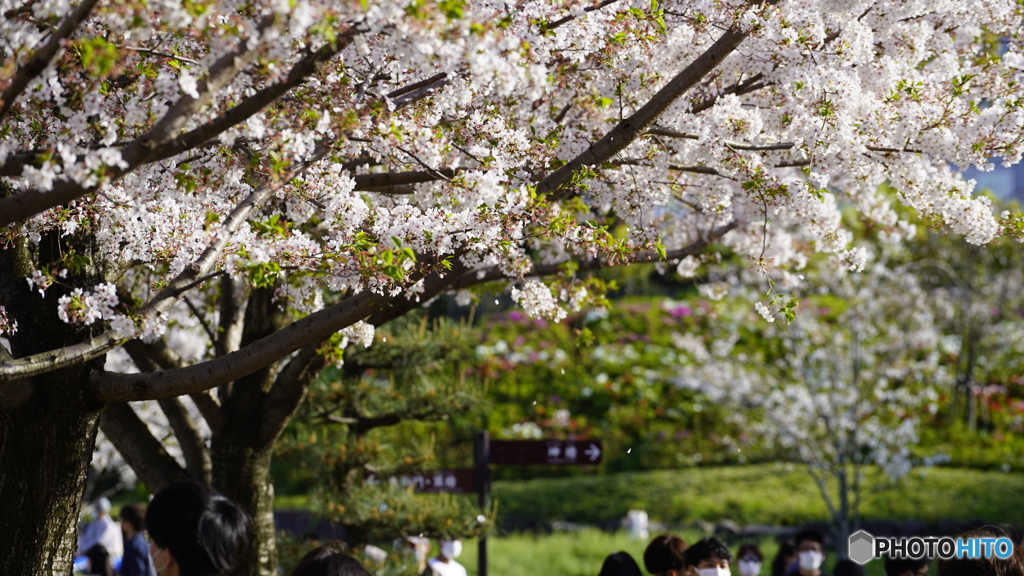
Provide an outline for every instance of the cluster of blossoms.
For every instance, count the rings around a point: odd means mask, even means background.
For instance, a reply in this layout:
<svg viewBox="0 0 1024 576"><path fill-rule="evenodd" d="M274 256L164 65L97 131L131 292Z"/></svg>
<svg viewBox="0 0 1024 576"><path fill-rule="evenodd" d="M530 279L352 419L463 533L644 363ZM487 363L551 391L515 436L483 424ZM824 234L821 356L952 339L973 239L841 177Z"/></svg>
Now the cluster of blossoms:
<svg viewBox="0 0 1024 576"><path fill-rule="evenodd" d="M129 318L115 311L119 304L115 286L110 283L105 283L96 286L94 290L84 291L80 288L76 288L69 294L59 297L57 315L63 322L74 325L90 325L99 320L105 320L110 322L111 329L123 337L129 337L135 334L136 330L134 322Z"/></svg>
<svg viewBox="0 0 1024 576"><path fill-rule="evenodd" d="M0 306L0 336L7 335L12 335L16 333L18 329L18 324L16 319L9 318L5 307Z"/></svg>
<svg viewBox="0 0 1024 576"><path fill-rule="evenodd" d="M513 300L523 307L527 314L533 317L542 318L556 322L560 321L566 317L567 313L557 302L552 294L551 289L542 282L535 280L530 280L524 283L522 289L513 287L511 295Z"/></svg>
<svg viewBox="0 0 1024 576"><path fill-rule="evenodd" d="M15 195L73 198L15 219L16 232L37 246L46 235L88 236L123 275L109 280L142 305L203 257L205 270L273 289L280 307L307 316L332 303L338 294L374 293L388 298L429 301L444 289L429 288L448 273L524 283L512 295L531 315L556 320L592 301L598 291L571 285L547 288L535 277L573 270L573 261L612 263L654 259L658 251L717 241L792 285L814 251L832 254L831 266L856 271L869 267L871 255L852 244L839 208L853 206L894 242L913 231L891 205L895 198L974 243L983 244L1008 231L958 170L1019 162L1024 151L1024 76L1020 5L1010 0L912 0L889 6L867 0L752 3L742 0L634 0L589 6L574 0L427 2L257 2L243 11L232 0L213 0L200 12L171 0L123 7L97 5L1 115L0 176ZM25 63L47 40L34 23L64 15L72 6L61 0L23 7L9 0L0 29L16 62ZM106 288L81 286L60 302L58 314L72 324L109 320L116 334L133 334L131 322L103 300ZM162 302L137 318L148 339L165 332L170 305ZM217 286L201 282L190 288L214 319ZM700 258L690 252L666 262L684 276L696 275ZM723 283L704 283L699 288L709 299L725 296ZM29 284L44 293L51 279L33 275ZM703 70L709 49L723 56ZM759 305L766 318L781 304Z"/></svg>

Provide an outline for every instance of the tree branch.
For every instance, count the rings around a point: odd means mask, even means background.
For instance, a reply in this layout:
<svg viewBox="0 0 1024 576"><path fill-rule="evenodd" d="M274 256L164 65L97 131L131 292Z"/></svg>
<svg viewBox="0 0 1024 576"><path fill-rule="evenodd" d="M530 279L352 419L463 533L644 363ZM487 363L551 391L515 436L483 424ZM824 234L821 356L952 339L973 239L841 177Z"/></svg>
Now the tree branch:
<svg viewBox="0 0 1024 576"><path fill-rule="evenodd" d="M218 433L223 429L224 423L224 418L221 406L218 400L207 391L200 391L189 395L206 421L211 430L214 434Z"/></svg>
<svg viewBox="0 0 1024 576"><path fill-rule="evenodd" d="M159 405L166 416L182 450L186 465L187 472L194 481L210 484L212 470L209 451L194 422L180 401L176 398L159 399ZM149 357L147 346L137 339L125 343L124 348L140 371L147 372L155 371L158 365Z"/></svg>
<svg viewBox="0 0 1024 576"><path fill-rule="evenodd" d="M207 484L211 483L212 465L209 450L201 436L195 423L181 402L178 398L165 398L158 401L162 410L167 417L176 438L182 449L187 471L194 481Z"/></svg>
<svg viewBox="0 0 1024 576"><path fill-rule="evenodd" d="M260 90L234 107L210 121L168 142L151 161L156 161L171 157L202 144L231 128L247 120L267 106L280 98L293 88L300 85L310 76L316 73L320 66L331 59L351 43L352 39L364 31L356 27L352 27L338 35L335 44L326 44L318 50L308 54L297 62L283 81Z"/></svg>
<svg viewBox="0 0 1024 576"><path fill-rule="evenodd" d="M103 401L127 401L164 398L200 392L231 382L265 367L304 346L318 345L339 330L367 318L377 326L422 304L410 298L390 298L363 291L356 295L296 321L269 335L225 356L187 367L142 374L119 374L107 372L95 372L93 380L93 390L97 398ZM425 278L425 289L420 298L432 296L449 287L457 288L504 278L498 268L461 273L457 259L453 270ZM698 252L737 226L739 222L732 222L707 233L705 237L686 246L666 253L667 260L679 259ZM561 270L562 263L538 266L531 275L556 274ZM611 266L608 262L595 259L579 263L582 270ZM641 254L632 262L651 262L661 260L661 256L655 252Z"/></svg>
<svg viewBox="0 0 1024 576"><path fill-rule="evenodd" d="M107 401L165 398L204 391L231 382L265 367L306 345L323 341L339 330L367 317L387 299L366 290L356 295L292 323L277 331L234 352L218 358L187 367L144 374L120 374L101 372L95 374L93 388L97 398Z"/></svg>
<svg viewBox="0 0 1024 576"><path fill-rule="evenodd" d="M229 274L221 277L219 313L218 338L214 340L215 349L218 356L222 356L238 349L242 336L244 316L238 303L235 298L235 280Z"/></svg>
<svg viewBox="0 0 1024 576"><path fill-rule="evenodd" d="M686 246L666 252L665 258L656 252L650 252L639 255L629 263L647 263L659 261L670 261L684 258L698 253L741 224L737 220L707 232L704 237ZM478 284L495 281L505 277L498 266L481 270L473 270L458 277L451 285L450 289L459 289ZM536 265L527 276L546 276L559 273L569 261L564 261L556 263ZM593 270L611 266L607 261L596 258L577 262L579 271Z"/></svg>
<svg viewBox="0 0 1024 576"><path fill-rule="evenodd" d="M599 165L609 160L646 132L658 117L702 78L721 63L747 37L746 33L729 29L716 42L675 77L642 107L629 117L623 120L600 140L566 164L537 183L537 193L550 193L570 182L574 174L585 166Z"/></svg>
<svg viewBox="0 0 1024 576"><path fill-rule="evenodd" d="M378 192L382 189L386 189L390 187L449 179L455 176L457 170L447 169L438 170L399 172L357 175L353 177L356 183L354 190L361 191L373 191Z"/></svg>
<svg viewBox="0 0 1024 576"><path fill-rule="evenodd" d="M260 433L264 444L272 444L283 430L306 396L310 383L317 378L326 365L325 357L318 353L321 343L305 345L295 357L291 359L278 375L266 398L264 415Z"/></svg>
<svg viewBox="0 0 1024 576"><path fill-rule="evenodd" d="M155 492L172 483L191 480L188 474L166 451L162 443L155 438L144 423L127 403L112 403L107 405L101 414L99 423L101 429L139 478L151 492Z"/></svg>
<svg viewBox="0 0 1024 576"><path fill-rule="evenodd" d="M197 260L188 266L136 313L139 318L149 318L168 310L184 291L194 286L197 280L208 274L220 256L233 234L246 220L251 211L287 183L325 156L330 148L321 143L310 160L299 164L289 173L279 180L266 182L258 187L225 218L223 226ZM82 343L21 358L14 361L0 363L0 381L16 378L37 375L87 362L109 351L127 340L109 330Z"/></svg>
<svg viewBox="0 0 1024 576"><path fill-rule="evenodd" d="M763 83L758 81L764 76L760 72L745 81L735 83L718 93L692 105L690 112L696 114L704 111L710 108L723 96L734 94L738 96L753 92L762 88L772 85L772 83Z"/></svg>
<svg viewBox="0 0 1024 576"><path fill-rule="evenodd" d="M553 30L577 18L577 15L568 15L548 24L543 24L541 27L543 32ZM591 12L596 11L606 6L616 2L619 0L604 0L597 5L586 7L584 8L584 12Z"/></svg>
<svg viewBox="0 0 1024 576"><path fill-rule="evenodd" d="M114 182L143 164L159 159L161 152L166 158L187 149L183 147L171 154L166 154L174 147L172 139L186 124L190 118L212 99L215 93L231 81L255 56L256 41L250 49L250 38L242 38L235 49L221 56L199 81L197 86L198 98L184 94L146 134L118 150L127 167L108 166L106 175L109 182ZM63 179L54 183L53 188L49 191L33 189L0 200L0 227L22 220L50 208L64 204L98 188L99 184L87 187L69 179ZM256 34L260 35L275 24L275 17L266 17L257 27Z"/></svg>
<svg viewBox="0 0 1024 576"><path fill-rule="evenodd" d="M6 117L16 100L32 80L40 75L47 67L56 54L65 39L69 38L81 23L89 14L99 0L83 0L74 11L63 20L57 30L53 32L48 42L33 55L24 66L19 67L15 76L9 85L0 96L0 123Z"/></svg>

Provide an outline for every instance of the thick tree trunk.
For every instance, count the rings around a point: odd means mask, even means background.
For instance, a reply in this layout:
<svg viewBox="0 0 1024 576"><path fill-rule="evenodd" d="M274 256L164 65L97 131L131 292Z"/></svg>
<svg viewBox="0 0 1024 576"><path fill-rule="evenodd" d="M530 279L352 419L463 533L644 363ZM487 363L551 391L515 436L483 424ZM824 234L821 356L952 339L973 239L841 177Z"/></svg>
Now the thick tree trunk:
<svg viewBox="0 0 1024 576"><path fill-rule="evenodd" d="M277 574L277 554L273 510L274 491L269 471L274 442L267 443L261 442L259 432L260 420L251 416L229 420L228 429L212 438L213 487L249 512L254 522L252 546L245 562L235 571L234 576L273 576Z"/></svg>
<svg viewBox="0 0 1024 576"><path fill-rule="evenodd" d="M27 380L0 384L0 573L5 576L70 575L77 544L79 513L97 430L98 413L102 405L90 396L89 371L102 366L102 360ZM11 350L0 346L0 359L34 354L79 342L89 334L90 328L74 327L59 321L56 312L58 298L74 285L93 286L103 277L98 267L103 261L89 238L44 235L34 249L36 261L24 236L17 236L9 243L0 242L0 302L20 329L8 338ZM81 255L91 257L92 265L47 290L45 298L30 288L24 279L35 269L53 267L73 245ZM10 191L0 186L0 198Z"/></svg>
<svg viewBox="0 0 1024 576"><path fill-rule="evenodd" d="M98 405L91 405L81 392L87 390L88 370L77 369L57 373L38 379L27 402L16 408L0 408L0 535L0 575L70 575L77 542L79 512L97 429Z"/></svg>

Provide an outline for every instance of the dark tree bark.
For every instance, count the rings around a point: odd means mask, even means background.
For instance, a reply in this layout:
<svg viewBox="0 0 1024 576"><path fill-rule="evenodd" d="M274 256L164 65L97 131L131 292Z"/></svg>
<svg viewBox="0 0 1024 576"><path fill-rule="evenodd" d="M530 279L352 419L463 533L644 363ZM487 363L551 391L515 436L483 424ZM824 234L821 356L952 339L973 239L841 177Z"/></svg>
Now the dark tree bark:
<svg viewBox="0 0 1024 576"><path fill-rule="evenodd" d="M273 510L274 491L269 471L276 436L268 438L261 433L265 414L268 408L268 395L274 384L274 371L267 367L226 386L226 394L221 398L222 428L211 438L212 486L250 513L254 523L253 541L246 558L242 565L233 573L237 576L272 576L277 574L277 554ZM243 346L268 335L281 328L287 322L284 314L273 301L273 289L257 289L252 291L245 311L242 341Z"/></svg>
<svg viewBox="0 0 1024 576"><path fill-rule="evenodd" d="M261 442L261 420L255 417L265 394L246 394L247 398L232 398L232 404L222 432L213 436L211 444L213 487L239 505L251 515L254 523L252 544L243 564L234 572L235 576L273 576L277 574L277 554L273 510L274 491L269 472L274 442ZM257 408L255 414L245 414L245 407ZM258 377L254 374L245 380ZM251 382L238 383L244 385Z"/></svg>
<svg viewBox="0 0 1024 576"><path fill-rule="evenodd" d="M97 406L84 397L80 391L88 389L88 370L77 369L60 372L35 380L32 398L23 405L12 410L0 408L0 511L0 534L4 535L0 548L0 573L7 575L71 574L73 557L77 544L79 512L97 429Z"/></svg>
<svg viewBox="0 0 1024 576"><path fill-rule="evenodd" d="M0 561L0 575L71 574L77 543L79 512L96 435L98 415L103 405L89 395L90 371L103 368L101 361L87 364L0 386ZM11 352L0 346L0 360L21 357L77 342L87 335L87 330L70 326L60 321L55 313L58 297L68 289L52 286L44 298L30 289L24 279L34 268L25 239L17 236L13 242L0 250L0 304L18 315L19 331L9 338ZM74 242L79 253L95 257L88 240L43 236L38 249L43 265L58 260L62 251ZM81 276L67 278L67 284L95 285L99 275L98 270L84 270Z"/></svg>

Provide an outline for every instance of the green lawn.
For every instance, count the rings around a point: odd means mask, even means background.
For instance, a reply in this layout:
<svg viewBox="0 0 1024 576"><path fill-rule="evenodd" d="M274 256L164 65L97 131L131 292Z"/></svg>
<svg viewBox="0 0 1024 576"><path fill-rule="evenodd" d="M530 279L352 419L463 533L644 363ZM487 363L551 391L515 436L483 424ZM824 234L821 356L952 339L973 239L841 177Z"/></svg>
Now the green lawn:
<svg viewBox="0 0 1024 576"><path fill-rule="evenodd" d="M730 519L742 524L794 525L829 519L828 511L813 481L797 467L769 464L744 466L699 468L568 478L542 479L518 482L496 482L493 491L502 518L527 522L560 521L592 524L623 517L630 508L645 509L652 519L669 524L684 524L699 519L709 521ZM1024 474L932 467L915 469L894 488L867 494L862 509L863 517L881 519L910 519L929 522L979 519L994 523L1024 524Z"/></svg>

